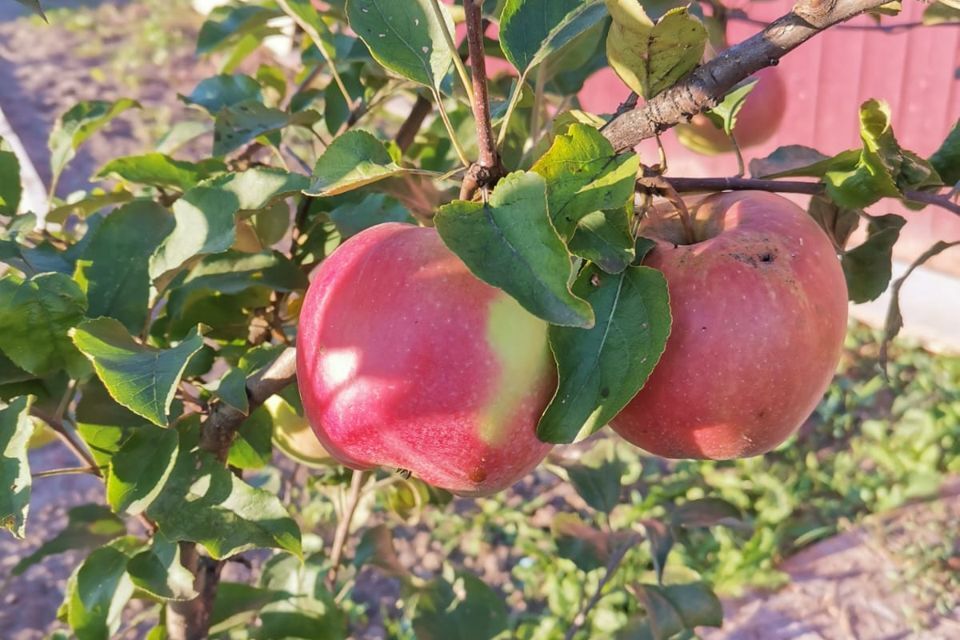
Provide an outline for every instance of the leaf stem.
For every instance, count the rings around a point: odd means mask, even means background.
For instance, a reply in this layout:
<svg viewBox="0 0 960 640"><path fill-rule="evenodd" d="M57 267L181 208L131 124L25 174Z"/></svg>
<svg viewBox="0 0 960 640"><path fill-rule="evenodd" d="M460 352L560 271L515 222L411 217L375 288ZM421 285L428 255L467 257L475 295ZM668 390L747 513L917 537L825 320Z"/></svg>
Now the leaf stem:
<svg viewBox="0 0 960 640"><path fill-rule="evenodd" d="M446 42L450 51L453 62L470 103L474 103L474 93L471 86L471 81L469 76L458 53L458 48L450 31L440 4L439 0L430 0L437 19L440 25ZM465 3L470 0L465 0Z"/></svg>
<svg viewBox="0 0 960 640"><path fill-rule="evenodd" d="M93 467L70 467L66 468L62 468L54 469L32 473L32 478L34 479L64 475L77 474L82 474L99 475L99 471Z"/></svg>
<svg viewBox="0 0 960 640"><path fill-rule="evenodd" d="M462 147L458 141L455 131L450 120L439 91L433 89L432 92L437 103L438 110L450 138L450 140L461 162L465 167L469 167L470 163Z"/></svg>
<svg viewBox="0 0 960 640"><path fill-rule="evenodd" d="M501 123L500 129L497 140L497 146L501 147L505 139L511 117L519 101L522 91L523 86L526 80L526 74L522 74L518 78L516 83L511 93L505 114Z"/></svg>
<svg viewBox="0 0 960 640"><path fill-rule="evenodd" d="M543 107L545 83L547 75L546 71L547 67L547 61L545 61L538 67L535 81L534 100L530 121L531 153L535 150L540 138L540 129L541 127L540 118Z"/></svg>
<svg viewBox="0 0 960 640"><path fill-rule="evenodd" d="M564 637L564 640L572 640L585 623L590 612L601 598L603 590L609 581L615 574L629 550L636 542L636 538L631 537L613 551L607 564L605 573L599 582L595 591L574 618Z"/></svg>

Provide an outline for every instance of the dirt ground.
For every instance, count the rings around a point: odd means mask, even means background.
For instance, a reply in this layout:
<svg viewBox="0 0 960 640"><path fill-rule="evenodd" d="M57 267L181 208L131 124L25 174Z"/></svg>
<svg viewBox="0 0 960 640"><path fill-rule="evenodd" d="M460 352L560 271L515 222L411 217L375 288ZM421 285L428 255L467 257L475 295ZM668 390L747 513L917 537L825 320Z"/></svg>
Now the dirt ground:
<svg viewBox="0 0 960 640"><path fill-rule="evenodd" d="M947 487L940 499L883 516L809 548L786 561L781 568L791 576L790 584L774 594L752 594L726 604L725 629L702 633L709 640L892 639L899 638L960 639L960 615L950 598L950 572L955 576L960 567L924 558L922 554L944 538L956 546L953 559L960 566L960 479ZM130 79L108 54L110 43L120 41L123 31L152 20L150 3L82 3L97 6L96 36L77 27L49 26L25 19L19 4L6 0L0 2L0 106L21 138L43 179L49 181L49 153L45 143L56 117L79 99L135 97L145 106L143 113L126 116L87 143L61 181L60 195L88 186L88 177L111 156L145 152L153 131L184 111L173 96L189 91L197 81L213 72L213 67L196 61L189 47L172 48L159 59L150 58ZM40 545L41 539L63 528L68 507L104 500L98 480L84 476L58 476L37 481L34 486L27 542L21 543L0 533L0 638L12 640L40 640L58 625L54 622L66 579L80 554L72 553L51 557L16 578L9 575L10 568ZM70 455L55 445L30 454L36 470L71 466ZM184 14L182 41L189 42L200 18ZM391 592L391 586L370 584L371 592L381 596ZM101 38L102 51L91 46L91 38ZM81 3L52 2L52 6Z"/></svg>

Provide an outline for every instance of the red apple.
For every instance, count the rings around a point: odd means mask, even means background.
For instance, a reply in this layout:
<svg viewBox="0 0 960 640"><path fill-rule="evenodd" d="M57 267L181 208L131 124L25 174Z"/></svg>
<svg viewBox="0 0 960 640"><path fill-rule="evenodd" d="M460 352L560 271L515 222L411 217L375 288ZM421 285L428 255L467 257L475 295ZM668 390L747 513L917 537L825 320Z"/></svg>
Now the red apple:
<svg viewBox="0 0 960 640"><path fill-rule="evenodd" d="M409 470L426 482L462 495L484 495L506 488L535 467L551 448L537 439L534 427L555 390L556 370L548 348L546 323L524 310L512 297L476 278L444 244L434 229L388 222L366 230L348 240L320 265L306 294L299 321L297 361L298 379L305 412L323 446L341 463L357 469L379 466Z"/></svg>
<svg viewBox="0 0 960 640"><path fill-rule="evenodd" d="M643 389L610 424L624 438L647 451L663 457L725 459L757 455L769 451L789 437L813 411L829 383L840 358L847 320L847 290L842 270L831 241L803 210L780 196L759 192L721 193L705 198L693 211L695 242L687 243L676 218L652 215L640 232L657 243L644 262L662 271L668 283L674 324L662 357Z"/></svg>
<svg viewBox="0 0 960 640"><path fill-rule="evenodd" d="M733 131L738 145L743 149L761 144L773 136L781 123L787 104L787 94L785 85L777 69L770 67L755 73L758 80L757 84L748 96L738 115L736 124ZM733 147L729 137L703 114L697 114L687 123L677 125L675 129L679 141L685 146L702 154L711 155L732 151Z"/></svg>

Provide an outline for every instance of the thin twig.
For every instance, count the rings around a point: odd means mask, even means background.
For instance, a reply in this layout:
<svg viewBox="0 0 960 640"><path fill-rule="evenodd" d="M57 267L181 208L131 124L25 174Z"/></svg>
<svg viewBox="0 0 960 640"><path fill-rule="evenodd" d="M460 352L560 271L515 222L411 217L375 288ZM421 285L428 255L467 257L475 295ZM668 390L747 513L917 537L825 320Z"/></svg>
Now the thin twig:
<svg viewBox="0 0 960 640"><path fill-rule="evenodd" d="M331 565L327 577L327 582L330 587L334 585L336 577L342 558L351 523L361 498L361 490L367 479L367 472L354 470L352 473L351 482L343 514L338 522L331 549L330 560Z"/></svg>
<svg viewBox="0 0 960 640"><path fill-rule="evenodd" d="M99 467L87 449L79 442L75 440L66 425L63 419L47 414L41 410L35 408L31 408L31 414L43 421L53 429L64 444L76 457L88 467L93 468L98 476L101 475Z"/></svg>
<svg viewBox="0 0 960 640"><path fill-rule="evenodd" d="M603 132L617 151L623 151L713 106L738 83L763 68L777 64L780 58L824 30L884 4L887 0L800 0L792 11L770 24L760 32L720 53L717 57L698 68L677 84L649 100L642 106L619 115L610 122Z"/></svg>
<svg viewBox="0 0 960 640"><path fill-rule="evenodd" d="M630 537L614 550L606 566L606 570L599 582L595 591L574 618L564 637L564 640L572 640L585 623L589 613L599 601L603 594L603 590L609 581L615 574L630 548L637 543L637 537Z"/></svg>
<svg viewBox="0 0 960 640"><path fill-rule="evenodd" d="M415 139L426 118L432 112L432 103L422 95L418 94L409 114L396 134L395 141L398 147L404 152L408 149Z"/></svg>
<svg viewBox="0 0 960 640"><path fill-rule="evenodd" d="M86 474L99 476L99 470L94 467L68 467L36 472L31 474L33 479L34 479L64 475L79 474Z"/></svg>

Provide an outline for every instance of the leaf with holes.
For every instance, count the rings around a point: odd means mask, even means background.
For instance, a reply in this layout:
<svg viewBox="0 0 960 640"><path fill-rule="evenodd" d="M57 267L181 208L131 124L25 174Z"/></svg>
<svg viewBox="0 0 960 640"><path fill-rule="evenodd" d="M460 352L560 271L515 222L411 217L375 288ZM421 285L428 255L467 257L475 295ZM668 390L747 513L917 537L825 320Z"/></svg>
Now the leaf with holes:
<svg viewBox="0 0 960 640"><path fill-rule="evenodd" d="M386 68L402 76L438 91L453 62L454 53L447 44L444 34L444 25L437 16L430 0L407 0L401 3L394 0L350 0L347 4L346 11L350 26L367 46L375 59ZM446 28L452 34L454 26L445 5L439 5Z"/></svg>
<svg viewBox="0 0 960 640"><path fill-rule="evenodd" d="M223 156L263 136L274 146L279 146L280 139L279 132L286 127L292 125L299 125L309 127L321 117L316 111L307 110L292 114L282 110L266 106L257 100L248 100L223 108L217 113L214 126L213 145L213 155Z"/></svg>
<svg viewBox="0 0 960 640"><path fill-rule="evenodd" d="M81 323L72 333L74 343L93 363L95 371L113 398L120 404L157 425L165 427L172 400L183 371L190 359L201 347L203 343L199 328L194 329L179 345L169 349L158 349L137 343L119 321L109 318L99 318Z"/></svg>
<svg viewBox="0 0 960 640"><path fill-rule="evenodd" d="M588 302L572 293L568 284L571 268L569 255L547 214L546 187L544 179L536 173L514 172L500 182L487 203L455 201L440 208L435 219L437 229L445 244L460 257L471 271L482 280L507 292L530 312L554 324L590 328L594 323L594 314Z"/></svg>
<svg viewBox="0 0 960 640"><path fill-rule="evenodd" d="M633 266L616 275L606 274L596 267L588 265L577 279L572 291L592 304L597 320L595 326L587 330L561 327L550 327L550 345L558 365L559 380L556 394L544 412L537 427L538 438L546 442L567 443L586 436L602 427L624 407L643 386L662 354L670 332L671 318L666 281L661 273L649 267Z"/></svg>
<svg viewBox="0 0 960 640"><path fill-rule="evenodd" d="M650 99L670 87L696 67L703 55L707 39L707 32L702 23L689 13L686 7L678 7L667 12L655 23L648 16L638 0L605 0L613 22L607 37L607 57L610 65L621 79L635 92L646 99Z"/></svg>

